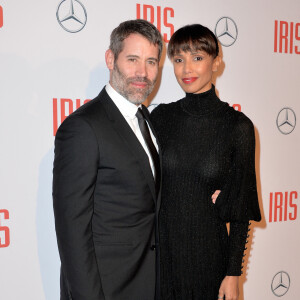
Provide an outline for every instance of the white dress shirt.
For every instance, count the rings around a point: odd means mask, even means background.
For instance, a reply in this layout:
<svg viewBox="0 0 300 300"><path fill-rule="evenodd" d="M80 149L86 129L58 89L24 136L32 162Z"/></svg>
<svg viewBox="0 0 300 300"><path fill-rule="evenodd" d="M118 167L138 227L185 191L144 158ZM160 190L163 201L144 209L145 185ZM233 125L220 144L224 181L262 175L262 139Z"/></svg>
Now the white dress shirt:
<svg viewBox="0 0 300 300"><path fill-rule="evenodd" d="M142 106L140 105L138 106L132 103L125 98L116 91L114 90L112 86L108 83L105 88L108 94L119 110L135 134L145 151L148 156L150 165L151 166L153 177L155 173L154 168L152 157L148 149L140 129L136 115L138 108ZM155 136L154 136L150 127L147 122L150 133L153 142L158 152L158 147Z"/></svg>

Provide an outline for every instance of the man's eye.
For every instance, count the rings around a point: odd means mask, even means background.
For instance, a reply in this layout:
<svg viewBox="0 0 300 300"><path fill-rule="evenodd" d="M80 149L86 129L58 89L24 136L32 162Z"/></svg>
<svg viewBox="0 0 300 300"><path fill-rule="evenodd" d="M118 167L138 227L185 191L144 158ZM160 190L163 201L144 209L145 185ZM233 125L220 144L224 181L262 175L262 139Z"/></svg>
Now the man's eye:
<svg viewBox="0 0 300 300"><path fill-rule="evenodd" d="M129 58L128 60L132 62L135 62L137 60L134 58Z"/></svg>
<svg viewBox="0 0 300 300"><path fill-rule="evenodd" d="M178 63L182 62L182 59L178 58L173 60L175 61L173 62Z"/></svg>
<svg viewBox="0 0 300 300"><path fill-rule="evenodd" d="M204 59L202 58L204 57L199 56L195 57L196 62L197 61L200 61Z"/></svg>
<svg viewBox="0 0 300 300"><path fill-rule="evenodd" d="M151 60L147 62L151 65L156 65L156 62Z"/></svg>

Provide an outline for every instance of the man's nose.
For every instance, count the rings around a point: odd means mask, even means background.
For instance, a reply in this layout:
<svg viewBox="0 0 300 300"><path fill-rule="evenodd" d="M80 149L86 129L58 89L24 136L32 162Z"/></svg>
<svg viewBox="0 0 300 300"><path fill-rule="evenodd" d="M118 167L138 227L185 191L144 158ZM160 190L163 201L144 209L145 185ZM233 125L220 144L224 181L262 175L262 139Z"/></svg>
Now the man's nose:
<svg viewBox="0 0 300 300"><path fill-rule="evenodd" d="M147 77L147 68L146 63L142 62L141 62L137 65L136 74L137 76L142 77Z"/></svg>

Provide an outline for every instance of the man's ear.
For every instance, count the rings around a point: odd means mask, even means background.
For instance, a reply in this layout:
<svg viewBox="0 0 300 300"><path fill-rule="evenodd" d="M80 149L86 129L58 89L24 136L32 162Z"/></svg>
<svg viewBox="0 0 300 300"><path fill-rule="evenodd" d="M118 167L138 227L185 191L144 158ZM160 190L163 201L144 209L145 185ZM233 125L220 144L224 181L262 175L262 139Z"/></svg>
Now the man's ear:
<svg viewBox="0 0 300 300"><path fill-rule="evenodd" d="M216 56L218 57L214 58L213 65L213 69L212 67L213 72L216 72L218 69L221 63L221 58L220 56Z"/></svg>
<svg viewBox="0 0 300 300"><path fill-rule="evenodd" d="M113 52L109 49L105 52L105 61L107 66L109 70L113 70L114 66L114 56Z"/></svg>

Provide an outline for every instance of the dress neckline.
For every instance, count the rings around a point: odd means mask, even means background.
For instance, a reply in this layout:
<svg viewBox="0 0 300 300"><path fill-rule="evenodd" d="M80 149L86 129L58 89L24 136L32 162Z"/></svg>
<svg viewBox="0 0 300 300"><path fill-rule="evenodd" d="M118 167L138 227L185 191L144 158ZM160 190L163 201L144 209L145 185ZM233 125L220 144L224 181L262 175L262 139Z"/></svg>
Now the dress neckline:
<svg viewBox="0 0 300 300"><path fill-rule="evenodd" d="M213 84L211 89L205 92L197 94L187 93L186 92L186 97L181 100L181 106L184 111L189 114L195 116L202 116L217 113L221 110L226 107L228 107L227 103L221 101L217 96L215 92L215 87Z"/></svg>

